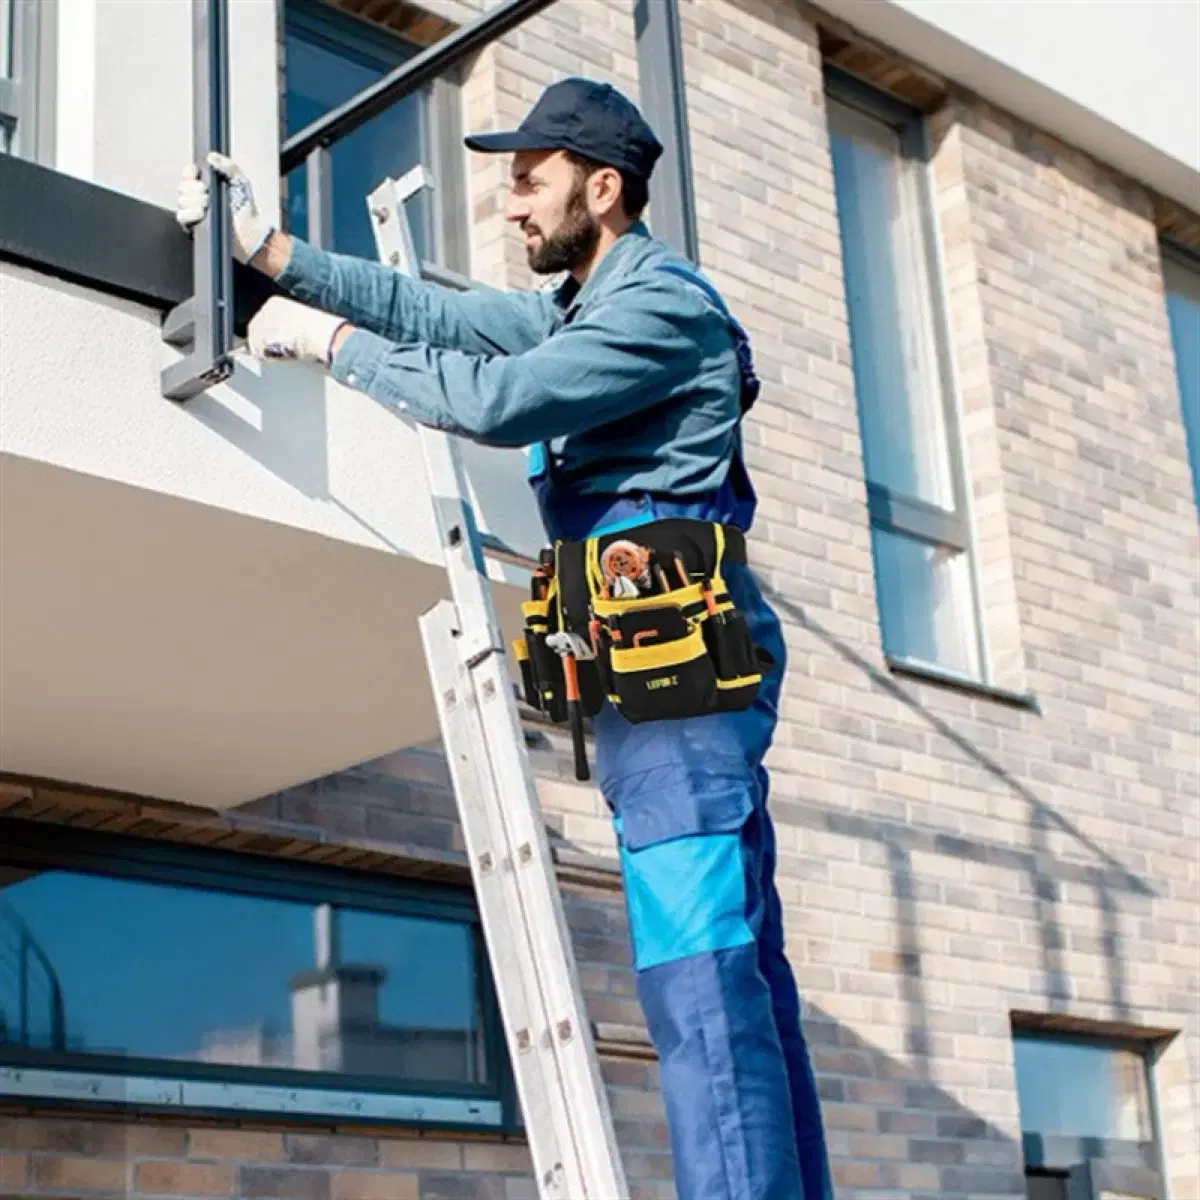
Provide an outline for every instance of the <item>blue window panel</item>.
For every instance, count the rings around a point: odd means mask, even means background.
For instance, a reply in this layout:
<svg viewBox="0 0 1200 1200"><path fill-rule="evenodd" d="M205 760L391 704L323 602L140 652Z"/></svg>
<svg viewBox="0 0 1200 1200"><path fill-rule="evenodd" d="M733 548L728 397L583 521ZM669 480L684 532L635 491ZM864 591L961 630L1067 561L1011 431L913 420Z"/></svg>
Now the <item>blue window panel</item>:
<svg viewBox="0 0 1200 1200"><path fill-rule="evenodd" d="M490 1084L478 947L473 927L459 920L372 911L58 870L26 872L7 867L0 912L0 1060L5 1046L69 1054L81 1069L89 1057L120 1058L139 1070L139 1061L198 1063L318 1073L403 1084Z"/></svg>
<svg viewBox="0 0 1200 1200"><path fill-rule="evenodd" d="M420 48L395 36L312 5L294 0L287 7L285 31L285 124L288 137L363 90L417 53ZM365 198L387 177L398 178L427 159L425 143L426 93L417 93L401 100L331 148L332 170L333 247L336 251L374 260L378 257ZM310 237L306 171L300 166L287 177L286 227L300 237ZM432 205L428 196L418 196L407 207L420 260L433 260Z"/></svg>
<svg viewBox="0 0 1200 1200"><path fill-rule="evenodd" d="M1022 1132L1031 1135L1145 1142L1154 1140L1145 1060L1140 1049L1049 1037L1018 1035L1013 1042Z"/></svg>
<svg viewBox="0 0 1200 1200"><path fill-rule="evenodd" d="M1200 508L1200 260L1191 261L1169 256L1164 258L1164 274L1167 292L1167 309L1174 350L1179 396L1197 507Z"/></svg>

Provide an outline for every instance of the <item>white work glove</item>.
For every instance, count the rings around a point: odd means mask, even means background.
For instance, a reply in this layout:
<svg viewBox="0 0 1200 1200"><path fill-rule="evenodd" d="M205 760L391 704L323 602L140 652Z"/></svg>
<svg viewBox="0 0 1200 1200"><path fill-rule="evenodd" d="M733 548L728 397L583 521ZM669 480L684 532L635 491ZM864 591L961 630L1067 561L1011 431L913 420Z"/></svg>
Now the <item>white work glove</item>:
<svg viewBox="0 0 1200 1200"><path fill-rule="evenodd" d="M348 322L340 317L323 312L282 296L272 296L249 322L247 339L250 352L259 361L286 360L330 365L332 344L335 335Z"/></svg>
<svg viewBox="0 0 1200 1200"><path fill-rule="evenodd" d="M579 635L569 631L565 631L549 635L546 640L548 646L561 656L572 655L579 661L589 661L595 659L595 654L589 643Z"/></svg>
<svg viewBox="0 0 1200 1200"><path fill-rule="evenodd" d="M258 211L249 179L231 159L214 152L209 154L207 160L212 169L228 179L234 241L234 257L246 264L257 255L275 229ZM208 209L210 187L195 164L188 164L184 169L178 188L176 219L185 230L189 230L203 218Z"/></svg>

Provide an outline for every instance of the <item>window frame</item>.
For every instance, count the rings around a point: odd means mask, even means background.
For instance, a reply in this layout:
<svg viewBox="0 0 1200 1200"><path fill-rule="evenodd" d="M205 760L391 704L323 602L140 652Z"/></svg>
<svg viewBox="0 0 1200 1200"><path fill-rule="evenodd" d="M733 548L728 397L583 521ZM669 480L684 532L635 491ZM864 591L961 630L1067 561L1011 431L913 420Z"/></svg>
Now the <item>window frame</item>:
<svg viewBox="0 0 1200 1200"><path fill-rule="evenodd" d="M425 243L434 253L433 264L463 275L470 275L470 242L466 207L467 185L462 138L461 90L463 71L456 67L415 93L420 102L421 118L418 142L420 159L433 181L432 195L426 209ZM397 47L410 48L413 56L427 48L396 31L383 29L363 18L316 0L285 0L281 6L281 38L285 44L288 31L293 24L335 51L343 48L376 58L394 59L393 67L404 61ZM281 115L285 106L288 82L286 61L280 79ZM286 214L286 176L280 180Z"/></svg>
<svg viewBox="0 0 1200 1200"><path fill-rule="evenodd" d="M1158 242L1163 268L1168 261L1181 270L1191 272L1200 284L1200 251L1163 235ZM1171 290L1168 286L1165 268L1162 273L1164 309L1167 313L1169 342L1171 346L1180 413L1180 422L1184 423L1184 398L1182 392L1182 376L1179 368L1178 351L1170 324L1170 319L1167 301ZM1193 481L1193 494L1200 497L1200 457L1193 461L1190 446L1185 446ZM1185 424L1185 439L1188 432Z"/></svg>
<svg viewBox="0 0 1200 1200"><path fill-rule="evenodd" d="M918 210L913 215L927 261L930 283L931 331L935 348L954 508L948 509L865 478L870 527L966 555L970 591L968 619L980 668L977 676L939 663L883 649L888 665L972 686L994 687L995 680L982 604L982 585L974 542L967 449L962 433L961 397L952 351L952 326L945 284L944 255L937 221L931 177L932 142L925 114L918 108L880 90L827 61L823 69L825 102L834 102L888 125L898 135L900 157L918 165L915 175Z"/></svg>
<svg viewBox="0 0 1200 1200"><path fill-rule="evenodd" d="M36 0L8 0L12 23L10 51L12 71L10 75L0 74L0 128L6 130L10 139L9 154L47 164L53 157L55 110L55 64L53 52L57 29L57 5Z"/></svg>
<svg viewBox="0 0 1200 1200"><path fill-rule="evenodd" d="M4 1090L5 1071L42 1077L55 1086L15 1094L23 1103L96 1107L144 1111L179 1111L223 1117L256 1117L300 1123L364 1123L455 1130L511 1131L515 1126L515 1092L480 918L471 889L225 850L193 847L117 833L87 831L1 817L0 865L47 870L63 870L109 878L315 905L326 903L377 914L451 921L469 928L480 995L481 1033L490 1083L475 1085L386 1079L291 1069L38 1050L0 1045L0 1097L12 1099L15 1093ZM111 1099L113 1079L130 1088L126 1099ZM260 1102L277 1091L276 1103Z"/></svg>
<svg viewBox="0 0 1200 1200"><path fill-rule="evenodd" d="M1144 1141L1088 1136L1046 1135L1020 1128L1024 1176L1048 1176L1067 1181L1090 1170L1090 1163L1099 1163L1118 1172L1134 1169L1155 1173L1161 1184L1166 1177L1165 1151L1157 1088L1155 1065L1167 1041L1160 1036L1148 1034L1144 1037L1072 1028L1017 1023L1012 1026L1011 1035L1014 1045L1017 1040L1069 1043L1136 1054L1142 1062L1151 1139ZM1015 1091L1018 1086L1014 1063L1013 1085Z"/></svg>

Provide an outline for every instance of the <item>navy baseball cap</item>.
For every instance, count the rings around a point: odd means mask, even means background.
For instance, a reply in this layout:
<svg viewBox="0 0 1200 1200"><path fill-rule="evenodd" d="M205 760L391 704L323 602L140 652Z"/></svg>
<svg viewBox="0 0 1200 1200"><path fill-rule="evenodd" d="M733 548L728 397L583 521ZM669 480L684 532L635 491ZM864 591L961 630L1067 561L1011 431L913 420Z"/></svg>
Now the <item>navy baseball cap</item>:
<svg viewBox="0 0 1200 1200"><path fill-rule="evenodd" d="M647 180L664 149L635 105L611 85L581 78L569 78L547 87L517 130L474 135L464 138L468 149L489 153L560 149L572 152Z"/></svg>

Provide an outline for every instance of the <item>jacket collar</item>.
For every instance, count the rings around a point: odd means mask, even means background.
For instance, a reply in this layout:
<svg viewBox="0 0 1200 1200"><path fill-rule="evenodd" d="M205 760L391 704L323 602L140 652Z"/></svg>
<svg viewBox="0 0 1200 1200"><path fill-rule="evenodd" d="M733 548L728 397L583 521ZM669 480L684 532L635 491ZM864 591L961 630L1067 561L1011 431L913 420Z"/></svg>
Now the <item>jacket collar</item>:
<svg viewBox="0 0 1200 1200"><path fill-rule="evenodd" d="M644 222L638 221L627 230L608 251L581 286L571 275L559 286L556 299L567 321L573 318L585 302L604 289L605 281L614 278L647 243L651 235Z"/></svg>

